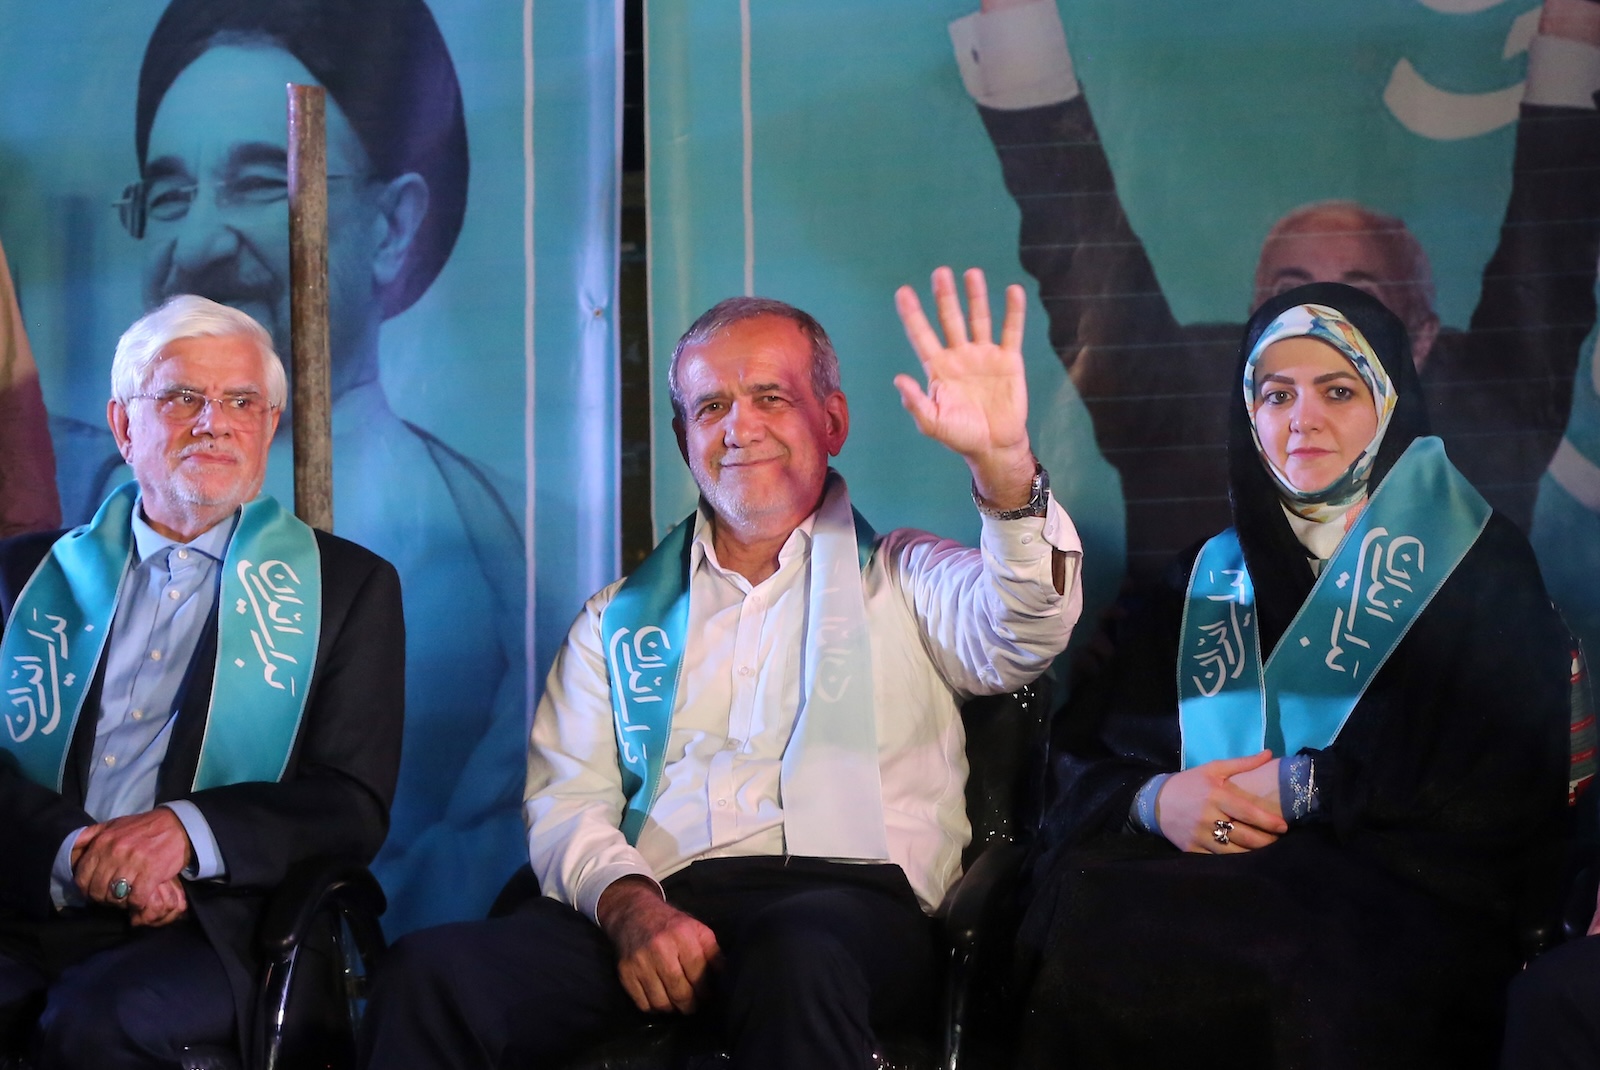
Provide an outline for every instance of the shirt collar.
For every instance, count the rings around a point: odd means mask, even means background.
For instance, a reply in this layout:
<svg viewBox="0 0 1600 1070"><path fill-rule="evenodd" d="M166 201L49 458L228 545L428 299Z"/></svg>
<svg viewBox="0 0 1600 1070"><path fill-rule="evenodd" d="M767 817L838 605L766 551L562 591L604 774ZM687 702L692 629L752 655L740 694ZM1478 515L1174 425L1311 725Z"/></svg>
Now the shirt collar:
<svg viewBox="0 0 1600 1070"><path fill-rule="evenodd" d="M166 537L155 531L144 517L141 497L139 505L133 512L131 526L138 558L141 562L169 547L181 545L200 552L218 562L222 562L239 514L237 510L230 519L218 523L188 543Z"/></svg>
<svg viewBox="0 0 1600 1070"><path fill-rule="evenodd" d="M694 516L695 532L691 547L690 573L694 574L703 566L708 566L723 574L731 574L718 562L713 543L712 515L702 499ZM779 569L780 573L797 556L807 552L812 538L816 513L812 512L791 533L779 552Z"/></svg>

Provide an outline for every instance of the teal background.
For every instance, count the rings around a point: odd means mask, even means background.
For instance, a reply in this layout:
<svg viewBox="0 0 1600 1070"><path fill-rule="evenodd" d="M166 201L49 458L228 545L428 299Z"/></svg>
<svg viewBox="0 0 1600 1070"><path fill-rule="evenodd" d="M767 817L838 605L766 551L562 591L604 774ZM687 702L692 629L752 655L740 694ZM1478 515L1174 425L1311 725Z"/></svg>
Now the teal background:
<svg viewBox="0 0 1600 1070"><path fill-rule="evenodd" d="M917 366L893 309L893 289L909 281L928 299L927 273L939 264L983 267L992 286L1023 281L1031 294L1026 344L1035 443L1084 538L1091 603L1110 596L1122 568L1121 486L1094 444L1084 411L1046 341L1046 317L1017 261L1018 214L954 58L947 23L976 10L976 0L876 0L870 3L750 3L755 227L754 292L791 301L818 316L837 342L853 416L851 441L838 462L860 507L880 528L908 524L972 542L979 533L962 462L917 434L890 381ZM1441 319L1458 326L1470 315L1509 193L1512 127L1454 142L1433 141L1408 131L1388 112L1382 94L1397 61L1407 57L1430 83L1453 92L1482 94L1520 83L1527 57L1502 55L1512 23L1537 4L1508 0L1475 15L1453 15L1401 0L1354 0L1334 6L1302 0L1201 5L1174 0L1083 0L1060 5L1071 52L1111 160L1125 207L1180 321L1242 320L1247 313L1253 267L1268 226L1292 206L1329 197L1354 198L1407 219L1433 260ZM738 3L653 0L648 9L652 303L656 525L659 533L693 507L694 489L672 443L664 364L679 333L709 304L744 289Z"/></svg>
<svg viewBox="0 0 1600 1070"><path fill-rule="evenodd" d="M451 791L445 812L411 816L434 822L426 850L403 854L423 837L422 826L398 820L377 871L391 894L391 934L436 921L482 915L500 884L525 856L520 808L527 713L543 684L544 670L585 598L618 572L615 318L620 121L621 1L435 0L430 4L455 62L465 104L471 165L466 221L449 262L421 300L381 330L381 380L396 413L507 478L519 493L509 504L526 537L527 592L508 592L519 609L512 626L522 656L507 674L514 691L495 711L466 766L449 767L427 748L408 749L406 763ZM133 136L135 84L144 47L165 0L62 0L49 4L0 0L0 228L51 414L103 425L111 355L119 333L140 314L141 250L119 225L112 203L137 173ZM460 630L448 605L407 619L410 651ZM409 472L392 471L387 482L360 489L374 504L406 493ZM443 715L411 705L408 725ZM58 464L72 464L58 442Z"/></svg>

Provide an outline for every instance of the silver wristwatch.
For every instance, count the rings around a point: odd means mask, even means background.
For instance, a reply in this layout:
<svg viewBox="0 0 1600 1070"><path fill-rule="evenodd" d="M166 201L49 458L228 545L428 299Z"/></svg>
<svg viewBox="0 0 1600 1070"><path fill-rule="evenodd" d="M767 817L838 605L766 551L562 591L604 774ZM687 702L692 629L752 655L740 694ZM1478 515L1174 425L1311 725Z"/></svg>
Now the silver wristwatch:
<svg viewBox="0 0 1600 1070"><path fill-rule="evenodd" d="M1048 474L1035 457L1035 471L1030 488L1030 499L1024 507L1008 510L998 510L984 500L978 492L975 483L972 487L972 496L976 507L981 514L997 520L1007 521L1030 517L1042 517L1047 516L1050 484Z"/></svg>

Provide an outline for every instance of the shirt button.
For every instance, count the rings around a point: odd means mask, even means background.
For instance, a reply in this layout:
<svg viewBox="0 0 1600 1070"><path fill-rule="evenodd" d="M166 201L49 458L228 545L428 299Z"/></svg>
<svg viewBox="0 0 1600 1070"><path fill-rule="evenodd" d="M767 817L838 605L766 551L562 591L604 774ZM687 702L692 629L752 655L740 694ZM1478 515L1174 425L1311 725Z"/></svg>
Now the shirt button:
<svg viewBox="0 0 1600 1070"><path fill-rule="evenodd" d="M735 739L728 739L725 744L725 749L729 751L734 751L738 750L741 744L739 740Z"/></svg>
<svg viewBox="0 0 1600 1070"><path fill-rule="evenodd" d="M187 560L189 555L189 550L180 548L177 552L177 557L181 560Z"/></svg>
<svg viewBox="0 0 1600 1070"><path fill-rule="evenodd" d="M752 669L748 666L742 666L739 671L739 675L743 677L749 677L752 673Z"/></svg>
<svg viewBox="0 0 1600 1070"><path fill-rule="evenodd" d="M1029 544L1033 541L1033 537L1030 533L1022 536L1020 540L1023 544Z"/></svg>
<svg viewBox="0 0 1600 1070"><path fill-rule="evenodd" d="M104 758L104 763L109 767L115 766L116 762L116 756L107 754Z"/></svg>
<svg viewBox="0 0 1600 1070"><path fill-rule="evenodd" d="M137 722L142 720L143 715L143 711L139 709L135 709L131 711L130 716L131 720Z"/></svg>
<svg viewBox="0 0 1600 1070"><path fill-rule="evenodd" d="M161 660L162 655L161 650L157 649L150 652L150 660L157 661Z"/></svg>
<svg viewBox="0 0 1600 1070"><path fill-rule="evenodd" d="M166 596L171 600L176 600L180 598L181 592L176 589L169 589Z"/></svg>
<svg viewBox="0 0 1600 1070"><path fill-rule="evenodd" d="M718 799L717 804L718 808L726 808L728 804L727 799Z"/></svg>

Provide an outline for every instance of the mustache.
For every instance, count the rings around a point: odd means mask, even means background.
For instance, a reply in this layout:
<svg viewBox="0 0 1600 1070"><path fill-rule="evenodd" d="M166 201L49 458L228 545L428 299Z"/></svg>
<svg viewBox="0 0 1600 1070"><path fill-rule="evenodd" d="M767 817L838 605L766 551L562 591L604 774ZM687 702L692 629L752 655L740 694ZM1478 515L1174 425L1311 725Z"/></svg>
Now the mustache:
<svg viewBox="0 0 1600 1070"><path fill-rule="evenodd" d="M260 270L255 278L247 277L232 259L190 269L173 263L162 274L151 295L152 303L159 303L176 294L195 294L223 304L236 307L251 303L275 305L284 293L284 286L278 277Z"/></svg>
<svg viewBox="0 0 1600 1070"><path fill-rule="evenodd" d="M203 440L179 448L173 455L175 459L180 461L190 457L203 454L220 455L236 461L242 461L244 456L242 451L215 441L207 441Z"/></svg>

